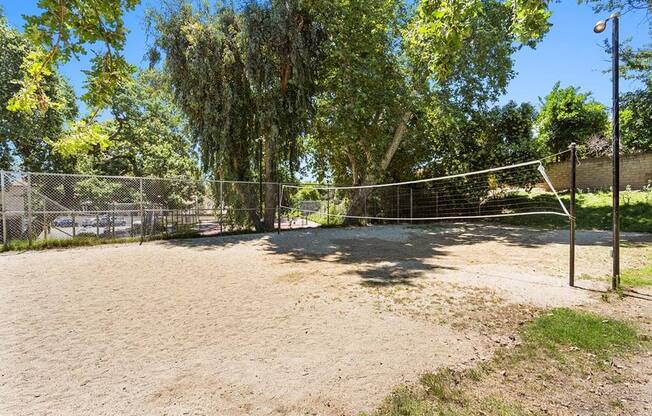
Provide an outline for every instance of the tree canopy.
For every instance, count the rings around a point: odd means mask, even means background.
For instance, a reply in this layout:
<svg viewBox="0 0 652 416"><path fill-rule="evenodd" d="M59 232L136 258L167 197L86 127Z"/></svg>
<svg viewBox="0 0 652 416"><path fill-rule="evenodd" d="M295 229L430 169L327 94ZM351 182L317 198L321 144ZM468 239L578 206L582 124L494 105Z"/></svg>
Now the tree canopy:
<svg viewBox="0 0 652 416"><path fill-rule="evenodd" d="M91 108L98 109L107 105L116 87L127 80L133 69L121 54L127 34L123 21L123 13L132 9L138 4L140 0L39 0L38 4L41 14L25 17L25 34L35 46L23 57L22 66L24 74L19 83L20 87L8 102L8 108L13 111L31 112L36 109L44 110L53 105L57 106L61 104L46 88L46 79L55 69L59 63L65 63L80 55L86 55L91 46L95 55L92 59L92 67L86 71L86 94L82 97ZM100 53L94 46L99 43L104 44L104 52Z"/></svg>
<svg viewBox="0 0 652 416"><path fill-rule="evenodd" d="M313 9L317 20L323 24L327 37L317 100L317 115L308 141L314 153L312 161L317 171L332 173L334 182L371 183L417 170L420 164L432 162L434 144L426 133L432 124L445 124L452 113L476 111L483 108L504 92L508 82L514 76L512 55L519 46L535 46L549 29L547 2L493 1L464 1L418 2L414 8L401 0L370 1L366 0L351 2L343 0L325 3L315 2ZM361 206L353 200L351 211L359 210ZM357 200L364 200L363 190ZM431 157L424 161L424 153Z"/></svg>
<svg viewBox="0 0 652 416"><path fill-rule="evenodd" d="M299 0L275 1L266 2L249 2L240 12L228 6L212 9L208 7L193 8L189 3L171 3L153 17L158 37L157 44L165 53L165 65L175 92L175 100L191 122L193 136L198 144L204 170L216 177L239 180L252 180L256 175L267 182L282 180L281 172L283 167L291 171L297 160L297 139L304 129L312 109L312 100L315 86L314 81L319 55L320 29ZM278 191L269 183L265 190L265 212L262 222L256 212L251 211L251 219L256 228L271 228L274 221L274 209ZM243 194L243 198L256 197Z"/></svg>
<svg viewBox="0 0 652 416"><path fill-rule="evenodd" d="M575 142L580 146L586 145L592 137L606 135L609 125L606 107L592 98L590 93L583 93L578 87L570 86L563 89L558 81L551 91L542 101L542 107L536 121L539 142L542 150L548 153L556 153L566 150L571 142Z"/></svg>
<svg viewBox="0 0 652 416"><path fill-rule="evenodd" d="M0 169L8 169L14 167L32 171L70 171L73 167L67 160L54 152L51 143L61 138L66 123L78 115L74 92L68 83L54 70L42 79L42 90L59 103L59 105L36 109L29 112L19 112L9 111L4 104L0 108ZM4 16L0 15L0 86L0 103L7 103L20 88L19 84L23 76L22 65L24 58L35 50L29 39L15 29L9 26Z"/></svg>
<svg viewBox="0 0 652 416"><path fill-rule="evenodd" d="M621 133L622 143L626 151L634 152L647 151L652 151L652 84L648 84L645 88L624 94L622 98L621 121Z"/></svg>
<svg viewBox="0 0 652 416"><path fill-rule="evenodd" d="M295 180L301 167L318 179L357 185L472 170L562 151L574 140L594 154L604 154L608 127L606 108L578 88L556 85L543 101L539 115L530 104L494 105L514 76L514 54L519 48L536 47L550 28L548 0L451 0L410 2L405 0L249 0L235 6L168 0L148 14L156 45L148 54L157 70L140 71L135 77L120 53L127 35L122 16L136 6L139 0L39 1L40 15L26 17L25 36L3 23L2 78L3 117L0 162L5 167L19 163L33 170L74 170L91 173L168 176L197 175L199 166L213 178L266 182ZM629 151L649 150L649 48L635 49L623 47L624 76L640 80L645 88L623 95L623 143ZM107 107L100 122L91 117L78 120L74 93L56 71L56 66L90 50L102 45L88 74L84 98L94 116ZM643 7L648 1L580 0L600 12ZM252 212L249 221L258 228L270 228L274 210ZM278 192L270 184L264 188L264 208L276 207Z"/></svg>
<svg viewBox="0 0 652 416"><path fill-rule="evenodd" d="M138 176L197 178L199 167L186 118L172 102L172 93L168 86L165 75L155 70L143 70L117 90L110 103L111 117L101 123L103 129L108 135L110 140L106 147L92 146L82 151L78 148L66 149L67 143L63 141L55 144L60 152L75 157L77 170L84 173Z"/></svg>

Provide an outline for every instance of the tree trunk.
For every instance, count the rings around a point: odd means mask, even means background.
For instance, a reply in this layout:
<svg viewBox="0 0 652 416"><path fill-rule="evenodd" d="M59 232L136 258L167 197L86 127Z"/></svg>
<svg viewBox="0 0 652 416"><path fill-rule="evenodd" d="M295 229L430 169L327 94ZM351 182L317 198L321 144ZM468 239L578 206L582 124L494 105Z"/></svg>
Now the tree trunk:
<svg viewBox="0 0 652 416"><path fill-rule="evenodd" d="M276 212L278 201L278 186L272 183L275 179L275 152L276 126L272 126L270 130L270 134L265 137L263 147L264 145L264 160L265 180L267 183L265 187L265 194L264 198L265 202L264 221L264 226L265 230L273 230L276 218Z"/></svg>
<svg viewBox="0 0 652 416"><path fill-rule="evenodd" d="M247 186L249 184L239 183L235 183L235 189L238 194L243 202L245 207L255 207L258 202L258 198L256 196ZM258 211L253 209L249 209L248 214L249 218L253 225L256 231L264 231L264 226L260 218Z"/></svg>
<svg viewBox="0 0 652 416"><path fill-rule="evenodd" d="M382 159L380 165L376 167L373 171L367 173L361 181L361 185L372 184L376 183L376 176L374 172L384 173L387 170L407 131L409 121L412 117L412 112L406 111L403 115L394 133L393 138ZM362 188L353 190L352 200L343 223L349 225L361 224L362 220L358 218L350 218L355 217L370 216L365 211L368 196L372 193L373 188ZM368 165L374 163L368 155ZM369 154L365 148L365 154Z"/></svg>

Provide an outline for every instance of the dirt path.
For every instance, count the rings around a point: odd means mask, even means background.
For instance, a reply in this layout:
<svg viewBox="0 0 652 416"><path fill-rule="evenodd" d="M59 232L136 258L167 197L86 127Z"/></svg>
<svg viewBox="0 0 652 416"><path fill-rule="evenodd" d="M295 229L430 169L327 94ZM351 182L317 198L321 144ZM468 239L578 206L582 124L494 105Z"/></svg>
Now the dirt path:
<svg viewBox="0 0 652 416"><path fill-rule="evenodd" d="M377 227L308 230L258 236L226 237L97 247L0 255L0 415L64 414L113 415L172 414L350 414L374 408L393 386L439 366L467 366L491 353L520 320L528 318L537 307L596 303L595 292L566 287L567 249L565 232L461 226L443 228ZM609 271L608 233L580 233L578 251L578 273L605 274ZM652 243L652 236L632 235L623 251L625 267L641 264ZM582 287L597 290L601 284L583 280Z"/></svg>

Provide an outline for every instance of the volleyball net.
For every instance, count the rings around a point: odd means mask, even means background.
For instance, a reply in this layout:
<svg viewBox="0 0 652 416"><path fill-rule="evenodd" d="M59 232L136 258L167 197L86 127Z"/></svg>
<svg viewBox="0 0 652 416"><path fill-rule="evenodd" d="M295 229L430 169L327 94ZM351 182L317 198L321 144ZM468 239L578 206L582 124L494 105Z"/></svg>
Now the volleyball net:
<svg viewBox="0 0 652 416"><path fill-rule="evenodd" d="M367 184L355 186L334 186L319 184L281 185L281 209L289 218L300 218L321 224L336 224L344 222L390 222L458 220L536 215L554 215L570 217L569 211L555 189L545 170L543 159L466 173L432 178L385 184Z"/></svg>

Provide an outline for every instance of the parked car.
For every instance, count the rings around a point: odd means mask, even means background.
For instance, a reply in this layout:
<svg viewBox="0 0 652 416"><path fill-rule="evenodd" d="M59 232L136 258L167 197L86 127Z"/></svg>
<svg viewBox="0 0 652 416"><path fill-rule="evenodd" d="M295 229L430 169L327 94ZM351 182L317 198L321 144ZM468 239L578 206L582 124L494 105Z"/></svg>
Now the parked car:
<svg viewBox="0 0 652 416"><path fill-rule="evenodd" d="M117 226L125 226L127 225L127 221L123 218L115 218L114 221L114 225Z"/></svg>
<svg viewBox="0 0 652 416"><path fill-rule="evenodd" d="M86 218L82 221L82 225L83 227L87 227L94 226L96 223L96 219L94 218Z"/></svg>
<svg viewBox="0 0 652 416"><path fill-rule="evenodd" d="M114 226L118 227L127 225L127 221L123 218L115 217L111 218L111 216L107 214L104 214L97 217L85 219L81 224L85 227L96 227L94 226L107 227Z"/></svg>
<svg viewBox="0 0 652 416"><path fill-rule="evenodd" d="M64 217L60 217L62 218L57 218L53 221L53 225L56 227L61 227L59 228L68 227L72 227L74 224L72 218Z"/></svg>

